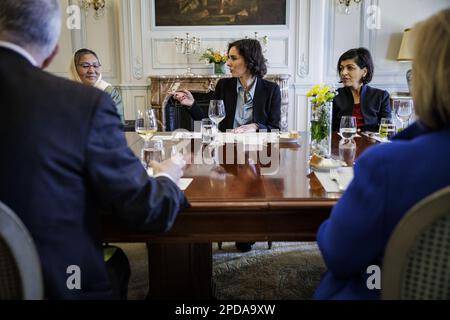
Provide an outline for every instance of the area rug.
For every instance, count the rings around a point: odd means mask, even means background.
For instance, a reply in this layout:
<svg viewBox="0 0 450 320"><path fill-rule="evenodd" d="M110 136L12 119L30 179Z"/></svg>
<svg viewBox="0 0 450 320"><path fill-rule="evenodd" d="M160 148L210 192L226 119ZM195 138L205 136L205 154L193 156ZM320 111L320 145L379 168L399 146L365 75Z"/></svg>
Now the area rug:
<svg viewBox="0 0 450 320"><path fill-rule="evenodd" d="M219 300L264 300L268 299L281 300L301 300L310 299L321 278L325 268L321 255L315 242L274 242L271 249L268 249L267 242L257 242L251 251L244 253L237 251L233 242L224 242L220 251L216 243L213 244L213 280L215 284L215 297ZM116 244L122 247L129 258L132 272L129 285L129 299L134 300L145 299L148 289L148 279L147 275L148 267L145 244L122 244Z"/></svg>
<svg viewBox="0 0 450 320"><path fill-rule="evenodd" d="M251 251L244 253L238 252L235 248L234 243L224 243L221 250L217 250L217 245L214 246L213 265L213 276L216 286L216 298L220 300L240 299L253 300L277 299L282 300L298 300L311 299L325 269L324 263L319 250L315 242L274 242L270 250L266 242L257 242Z"/></svg>

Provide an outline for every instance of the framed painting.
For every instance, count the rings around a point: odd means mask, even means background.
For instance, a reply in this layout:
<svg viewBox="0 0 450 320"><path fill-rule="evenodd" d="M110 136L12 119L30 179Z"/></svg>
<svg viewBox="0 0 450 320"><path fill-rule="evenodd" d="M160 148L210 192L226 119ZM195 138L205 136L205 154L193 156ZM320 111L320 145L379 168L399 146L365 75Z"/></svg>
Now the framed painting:
<svg viewBox="0 0 450 320"><path fill-rule="evenodd" d="M162 27L185 26L215 26L238 25L286 25L286 0L154 0L155 27Z"/></svg>

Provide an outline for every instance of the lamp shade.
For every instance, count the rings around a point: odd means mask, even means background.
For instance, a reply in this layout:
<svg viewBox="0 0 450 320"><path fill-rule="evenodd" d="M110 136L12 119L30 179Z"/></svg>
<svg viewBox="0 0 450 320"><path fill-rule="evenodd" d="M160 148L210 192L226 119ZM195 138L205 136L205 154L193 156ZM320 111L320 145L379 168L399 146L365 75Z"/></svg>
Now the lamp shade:
<svg viewBox="0 0 450 320"><path fill-rule="evenodd" d="M409 28L404 30L401 44L400 49L398 53L397 61L411 61L413 58L413 52L412 29Z"/></svg>

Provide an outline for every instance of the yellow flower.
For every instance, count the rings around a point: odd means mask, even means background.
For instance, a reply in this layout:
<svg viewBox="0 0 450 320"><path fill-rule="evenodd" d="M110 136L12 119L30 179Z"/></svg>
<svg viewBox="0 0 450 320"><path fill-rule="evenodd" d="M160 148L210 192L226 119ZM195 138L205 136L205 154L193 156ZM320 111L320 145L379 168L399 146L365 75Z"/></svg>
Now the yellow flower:
<svg viewBox="0 0 450 320"><path fill-rule="evenodd" d="M323 88L319 90L319 94L321 95L325 95L330 89L330 87L328 86L327 86L323 87Z"/></svg>
<svg viewBox="0 0 450 320"><path fill-rule="evenodd" d="M307 93L307 97L315 96L317 95L319 90L320 90L320 85L316 85Z"/></svg>
<svg viewBox="0 0 450 320"><path fill-rule="evenodd" d="M226 52L221 52L216 50L216 51L211 48L208 48L202 55L200 58L200 60L204 60L208 62L209 63L224 63L228 60Z"/></svg>
<svg viewBox="0 0 450 320"><path fill-rule="evenodd" d="M333 100L336 94L336 93L330 86L321 84L319 85L314 85L311 90L307 93L307 97L312 97L311 102L315 105L319 106Z"/></svg>

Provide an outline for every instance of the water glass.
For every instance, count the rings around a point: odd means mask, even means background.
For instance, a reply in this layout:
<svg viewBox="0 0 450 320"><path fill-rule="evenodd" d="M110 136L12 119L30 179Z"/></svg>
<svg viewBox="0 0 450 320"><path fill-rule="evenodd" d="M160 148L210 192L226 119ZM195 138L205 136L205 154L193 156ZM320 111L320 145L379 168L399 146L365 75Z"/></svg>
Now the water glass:
<svg viewBox="0 0 450 320"><path fill-rule="evenodd" d="M149 165L151 161L162 162L164 159L164 148L163 141L159 139L158 140L150 141L146 141L144 142L144 146L141 151L141 160L145 168L148 169Z"/></svg>
<svg viewBox="0 0 450 320"><path fill-rule="evenodd" d="M208 111L208 115L211 120L218 126L220 122L224 119L226 114L223 100L210 100L209 108Z"/></svg>
<svg viewBox="0 0 450 320"><path fill-rule="evenodd" d="M347 166L353 166L355 160L356 154L356 143L351 139L341 139L339 143L339 158L346 163Z"/></svg>
<svg viewBox="0 0 450 320"><path fill-rule="evenodd" d="M380 123L379 130L379 134L380 138L388 139L390 140L395 134L396 130L394 121L390 118L382 118Z"/></svg>
<svg viewBox="0 0 450 320"><path fill-rule="evenodd" d="M413 111L413 102L410 100L395 100L394 103L394 107L395 113L397 117L400 121L402 125L401 130L405 129L409 124L409 119L411 118Z"/></svg>
<svg viewBox="0 0 450 320"><path fill-rule="evenodd" d="M341 117L340 126L340 133L345 140L353 138L357 131L357 124L356 117L352 116L343 116Z"/></svg>
<svg viewBox="0 0 450 320"><path fill-rule="evenodd" d="M208 144L212 142L213 141L214 129L214 124L212 120L207 118L201 120L201 129L202 139L202 143Z"/></svg>

